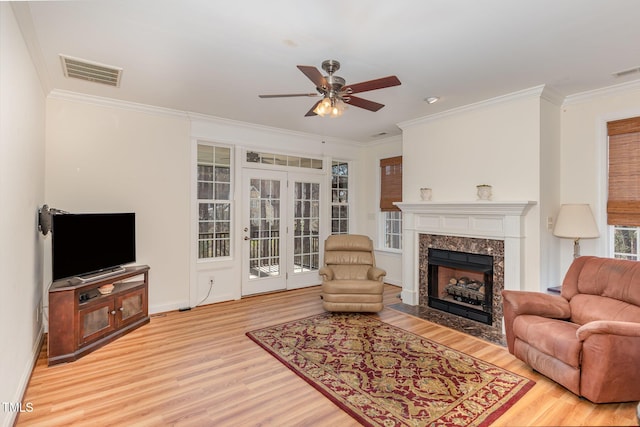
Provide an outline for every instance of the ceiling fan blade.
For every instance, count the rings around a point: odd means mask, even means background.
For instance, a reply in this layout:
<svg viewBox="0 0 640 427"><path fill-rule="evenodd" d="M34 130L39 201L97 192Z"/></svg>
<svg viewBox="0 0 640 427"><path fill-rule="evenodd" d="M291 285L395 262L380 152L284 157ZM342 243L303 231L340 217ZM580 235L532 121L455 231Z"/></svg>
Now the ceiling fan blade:
<svg viewBox="0 0 640 427"><path fill-rule="evenodd" d="M274 98L293 97L316 97L320 95L317 93L300 93L298 94L264 94L258 95L260 99L261 98Z"/></svg>
<svg viewBox="0 0 640 427"><path fill-rule="evenodd" d="M325 89L328 87L327 82L325 78L322 74L317 68L312 66L308 66L298 65L297 68L305 74L316 86L316 87Z"/></svg>
<svg viewBox="0 0 640 427"><path fill-rule="evenodd" d="M314 111L314 110L322 100L322 99L318 101L317 101L305 115L305 117L315 116L317 115Z"/></svg>
<svg viewBox="0 0 640 427"><path fill-rule="evenodd" d="M375 102L354 96L349 96L344 98L347 104L362 108L374 112L380 110L385 105Z"/></svg>
<svg viewBox="0 0 640 427"><path fill-rule="evenodd" d="M342 90L342 92L351 93L357 93L390 87L402 84L396 76L389 76L385 77L354 84L346 85Z"/></svg>

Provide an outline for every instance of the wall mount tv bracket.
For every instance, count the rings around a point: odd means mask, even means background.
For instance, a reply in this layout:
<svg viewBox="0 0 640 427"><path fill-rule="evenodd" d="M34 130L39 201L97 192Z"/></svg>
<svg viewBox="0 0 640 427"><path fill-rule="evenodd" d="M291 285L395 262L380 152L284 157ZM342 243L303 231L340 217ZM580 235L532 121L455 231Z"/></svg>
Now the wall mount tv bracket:
<svg viewBox="0 0 640 427"><path fill-rule="evenodd" d="M68 212L58 209L54 208L50 208L46 203L38 211L38 229L42 234L46 236L51 229L51 225L52 221L51 216L57 214L67 214Z"/></svg>

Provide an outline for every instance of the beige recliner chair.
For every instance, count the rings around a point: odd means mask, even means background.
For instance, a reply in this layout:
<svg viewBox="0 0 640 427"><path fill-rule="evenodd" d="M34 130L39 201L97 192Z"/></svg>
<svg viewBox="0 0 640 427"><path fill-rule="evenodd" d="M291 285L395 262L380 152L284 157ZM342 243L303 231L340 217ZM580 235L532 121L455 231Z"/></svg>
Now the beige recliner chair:
<svg viewBox="0 0 640 427"><path fill-rule="evenodd" d="M331 235L325 242L324 266L318 271L323 279L322 288L323 308L328 311L351 312L377 312L383 310L383 301L384 277L387 272L375 266L372 240L368 236L360 235Z"/></svg>

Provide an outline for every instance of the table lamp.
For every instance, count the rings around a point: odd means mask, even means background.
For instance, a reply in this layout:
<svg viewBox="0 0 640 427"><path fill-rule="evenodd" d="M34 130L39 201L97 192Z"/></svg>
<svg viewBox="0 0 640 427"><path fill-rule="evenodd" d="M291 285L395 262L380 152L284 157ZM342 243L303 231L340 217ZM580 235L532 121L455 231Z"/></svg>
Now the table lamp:
<svg viewBox="0 0 640 427"><path fill-rule="evenodd" d="M591 210L588 204L564 204L560 207L553 233L557 237L574 239L574 258L580 257L580 247L579 240L582 238L596 238L600 236Z"/></svg>

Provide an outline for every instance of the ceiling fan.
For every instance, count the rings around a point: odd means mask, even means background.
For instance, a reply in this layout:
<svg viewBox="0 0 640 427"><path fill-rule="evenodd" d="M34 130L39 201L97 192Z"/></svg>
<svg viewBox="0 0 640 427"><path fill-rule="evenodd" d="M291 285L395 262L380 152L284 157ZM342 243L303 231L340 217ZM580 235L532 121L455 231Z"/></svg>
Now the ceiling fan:
<svg viewBox="0 0 640 427"><path fill-rule="evenodd" d="M336 117L341 115L346 105L351 105L371 111L377 111L385 105L355 96L352 94L400 85L401 83L396 76L390 76L358 83L346 85L345 79L334 74L340 67L340 63L335 60L324 60L321 68L328 74L324 76L316 67L299 65L297 66L316 86L317 93L280 94L266 95L259 95L260 98L298 97L302 96L311 97L322 95L323 99L315 103L305 116L326 115Z"/></svg>

